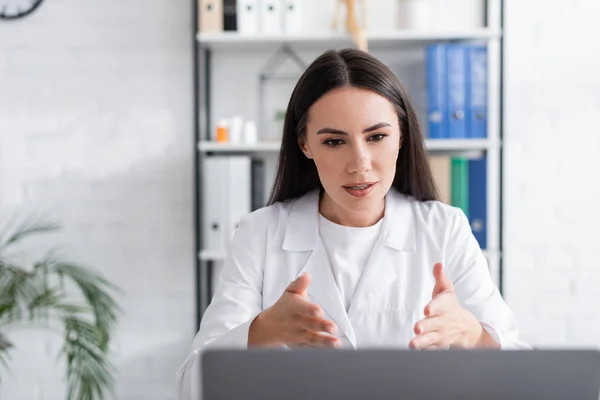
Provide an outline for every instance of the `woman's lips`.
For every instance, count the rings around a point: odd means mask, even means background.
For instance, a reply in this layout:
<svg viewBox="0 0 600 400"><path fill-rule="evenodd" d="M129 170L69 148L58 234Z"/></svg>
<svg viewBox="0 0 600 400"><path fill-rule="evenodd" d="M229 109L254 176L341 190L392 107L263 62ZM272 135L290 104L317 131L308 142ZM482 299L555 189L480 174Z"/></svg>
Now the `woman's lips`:
<svg viewBox="0 0 600 400"><path fill-rule="evenodd" d="M376 182L370 182L366 183L344 185L343 187L348 193L354 197L358 198L362 198L368 196L371 192L376 184Z"/></svg>

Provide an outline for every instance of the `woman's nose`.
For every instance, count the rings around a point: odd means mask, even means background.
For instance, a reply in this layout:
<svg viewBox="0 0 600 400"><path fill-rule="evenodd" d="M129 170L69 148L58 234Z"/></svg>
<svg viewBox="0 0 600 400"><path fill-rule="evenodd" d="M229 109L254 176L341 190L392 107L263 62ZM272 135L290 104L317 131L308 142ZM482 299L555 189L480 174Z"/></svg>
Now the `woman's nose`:
<svg viewBox="0 0 600 400"><path fill-rule="evenodd" d="M367 149L362 146L358 146L352 150L351 158L348 164L348 172L355 174L363 174L371 170L371 157L368 149Z"/></svg>

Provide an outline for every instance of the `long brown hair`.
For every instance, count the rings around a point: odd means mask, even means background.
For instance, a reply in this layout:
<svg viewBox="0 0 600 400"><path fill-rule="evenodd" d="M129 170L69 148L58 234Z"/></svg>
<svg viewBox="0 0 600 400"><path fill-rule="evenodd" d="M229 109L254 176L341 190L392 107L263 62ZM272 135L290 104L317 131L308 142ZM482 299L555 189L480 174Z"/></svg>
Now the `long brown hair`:
<svg viewBox="0 0 600 400"><path fill-rule="evenodd" d="M402 142L397 161L395 176L392 186L401 193L412 196L419 201L437 200L439 196L430 170L423 138L415 111L403 86L397 76L384 64L368 53L355 49L327 50L313 61L300 78L293 91L288 105L284 121L283 136L278 162L278 170L268 204L280 202L301 196L314 189L322 188L314 161L306 157L299 147L298 138L306 134L306 125L309 108L323 95L333 89L345 86L350 86L372 90L388 99L395 107L398 117Z"/></svg>

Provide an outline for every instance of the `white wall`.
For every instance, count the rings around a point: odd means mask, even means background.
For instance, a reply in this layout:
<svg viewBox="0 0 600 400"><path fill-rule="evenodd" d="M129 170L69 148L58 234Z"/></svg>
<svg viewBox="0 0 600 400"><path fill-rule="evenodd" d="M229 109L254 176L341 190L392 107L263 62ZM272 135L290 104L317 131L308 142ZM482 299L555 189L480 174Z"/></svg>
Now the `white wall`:
<svg viewBox="0 0 600 400"><path fill-rule="evenodd" d="M525 339L539 346L600 346L600 290L600 270L597 257L600 190L597 185L600 180L600 94L600 54L597 50L600 42L600 26L596 18L600 13L600 3L594 0L548 1L540 0L507 0L505 7L505 56L504 201L505 295L519 317Z"/></svg>
<svg viewBox="0 0 600 400"><path fill-rule="evenodd" d="M175 399L175 373L188 351L194 330L193 158L192 103L192 33L191 2L187 0L108 0L100 1L48 0L27 20L0 24L0 220L4 222L10 211L35 209L47 212L64 226L64 235L48 241L48 245L63 244L63 252L102 271L107 277L125 290L125 295L118 298L124 311L114 345L115 363L118 369L117 399ZM12 334L19 349L12 353L11 372L0 385L0 398L9 400L64 399L62 365L53 370L60 342L55 335L20 331Z"/></svg>

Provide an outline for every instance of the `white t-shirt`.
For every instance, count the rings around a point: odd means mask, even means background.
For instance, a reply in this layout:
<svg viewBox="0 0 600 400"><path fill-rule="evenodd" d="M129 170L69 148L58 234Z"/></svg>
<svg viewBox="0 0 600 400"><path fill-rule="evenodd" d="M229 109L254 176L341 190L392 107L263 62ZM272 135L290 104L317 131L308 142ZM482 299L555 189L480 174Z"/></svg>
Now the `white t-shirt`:
<svg viewBox="0 0 600 400"><path fill-rule="evenodd" d="M337 284L347 312L348 310L356 289L364 270L373 248L381 232L381 226L383 219L381 219L374 225L367 227L350 227L337 224L327 219L319 213L319 232L325 248Z"/></svg>

